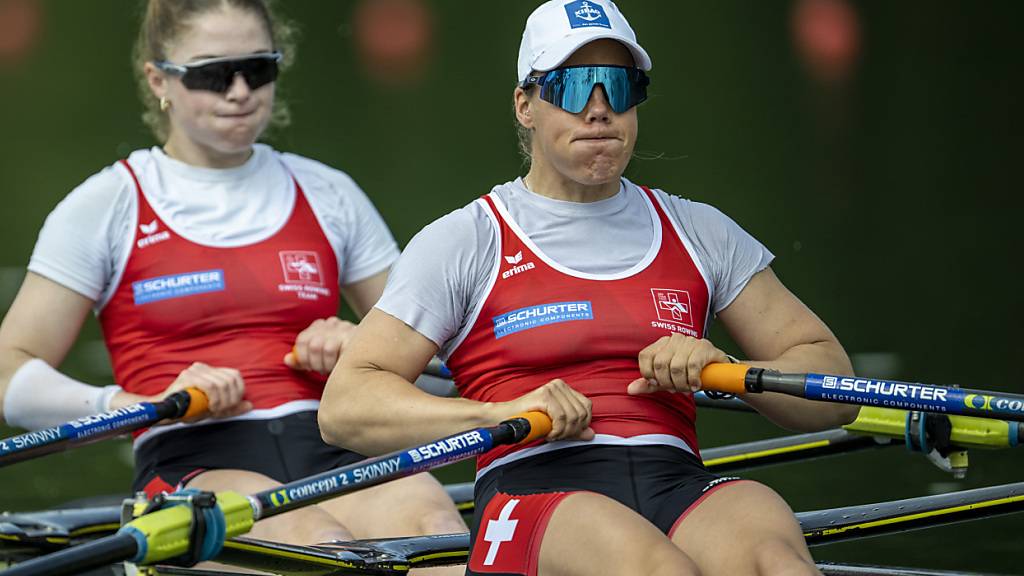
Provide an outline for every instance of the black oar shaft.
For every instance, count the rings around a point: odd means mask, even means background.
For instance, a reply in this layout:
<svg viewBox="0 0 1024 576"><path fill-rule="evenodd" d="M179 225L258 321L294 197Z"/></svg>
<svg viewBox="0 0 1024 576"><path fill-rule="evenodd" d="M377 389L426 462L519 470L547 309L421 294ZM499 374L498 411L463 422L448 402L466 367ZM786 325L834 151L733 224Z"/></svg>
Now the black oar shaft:
<svg viewBox="0 0 1024 576"><path fill-rule="evenodd" d="M131 535L119 534L72 547L53 554L32 559L3 571L4 576L60 576L80 573L88 567L104 566L136 555L138 543Z"/></svg>

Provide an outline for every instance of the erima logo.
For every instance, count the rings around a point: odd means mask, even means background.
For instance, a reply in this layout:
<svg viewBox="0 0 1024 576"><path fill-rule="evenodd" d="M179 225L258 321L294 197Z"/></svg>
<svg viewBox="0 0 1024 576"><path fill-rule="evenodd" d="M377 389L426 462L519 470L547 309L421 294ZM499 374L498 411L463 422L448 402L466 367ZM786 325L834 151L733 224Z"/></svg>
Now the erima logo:
<svg viewBox="0 0 1024 576"><path fill-rule="evenodd" d="M504 506L501 511L497 520L488 520L486 531L484 535L484 540L490 544L483 565L488 566L493 565L496 559L496 556L502 543L512 541L519 520L510 520L511 514L520 501L517 499L511 499Z"/></svg>
<svg viewBox="0 0 1024 576"><path fill-rule="evenodd" d="M148 223L144 223L139 225L140 232L145 235L137 241L137 247L141 249L166 240L170 239L170 233L166 231L157 232L160 224L155 219Z"/></svg>
<svg viewBox="0 0 1024 576"><path fill-rule="evenodd" d="M584 27L598 27L611 28L609 20L603 7L596 3L587 1L577 1L565 5L565 9L568 16L570 27L574 29Z"/></svg>
<svg viewBox="0 0 1024 576"><path fill-rule="evenodd" d="M512 256L504 256L505 261L509 264L515 265L513 267L503 272L501 276L502 279L507 279L518 274L535 268L535 264L532 262L528 262L525 264L520 264L523 258L522 252L521 250Z"/></svg>

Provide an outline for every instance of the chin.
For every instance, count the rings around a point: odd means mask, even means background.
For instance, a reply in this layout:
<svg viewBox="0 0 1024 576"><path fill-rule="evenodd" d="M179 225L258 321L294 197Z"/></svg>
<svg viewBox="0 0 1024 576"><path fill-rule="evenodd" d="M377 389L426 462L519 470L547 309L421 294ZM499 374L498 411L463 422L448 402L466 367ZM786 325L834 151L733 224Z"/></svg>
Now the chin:
<svg viewBox="0 0 1024 576"><path fill-rule="evenodd" d="M583 167L578 174L577 181L587 185L600 185L618 181L624 172L628 163L620 161L610 161L606 159L598 158Z"/></svg>

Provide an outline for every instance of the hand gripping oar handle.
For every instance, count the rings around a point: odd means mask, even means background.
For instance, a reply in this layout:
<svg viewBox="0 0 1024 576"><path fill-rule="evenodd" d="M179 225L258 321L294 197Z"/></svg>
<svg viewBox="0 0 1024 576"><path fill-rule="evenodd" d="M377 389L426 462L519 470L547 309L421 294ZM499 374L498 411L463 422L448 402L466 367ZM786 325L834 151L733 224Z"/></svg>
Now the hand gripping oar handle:
<svg viewBox="0 0 1024 576"><path fill-rule="evenodd" d="M230 491L217 493L215 499L215 513L207 519L206 539L197 545L207 553L200 558L209 559L216 555L225 539L247 533L255 521L365 488L475 456L499 445L533 441L548 435L552 426L547 414L532 412L513 417L495 426L475 429L425 444L367 460L246 497ZM189 505L178 505L141 516L125 525L114 535L31 560L8 569L3 576L56 576L75 573L122 560L129 560L141 564L150 564L188 553L195 514Z"/></svg>
<svg viewBox="0 0 1024 576"><path fill-rule="evenodd" d="M165 419L191 418L204 414L208 409L208 398L200 389L192 388L177 392L158 402L143 402L82 418L49 428L30 432L0 440L0 467L63 450L73 446L84 445L150 425Z"/></svg>
<svg viewBox="0 0 1024 576"><path fill-rule="evenodd" d="M739 364L716 364L707 365L701 374L703 388L737 394L771 391L821 401L990 418L997 418L1024 423L1024 395L887 380L835 375L813 374L790 374Z"/></svg>

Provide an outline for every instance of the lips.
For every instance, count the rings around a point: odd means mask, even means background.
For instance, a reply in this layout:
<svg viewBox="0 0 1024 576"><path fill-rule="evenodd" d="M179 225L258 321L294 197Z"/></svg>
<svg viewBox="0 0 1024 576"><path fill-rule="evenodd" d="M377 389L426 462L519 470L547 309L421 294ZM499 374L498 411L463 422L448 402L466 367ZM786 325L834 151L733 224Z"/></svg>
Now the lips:
<svg viewBox="0 0 1024 576"><path fill-rule="evenodd" d="M589 141L596 142L618 140L619 138L613 134L601 133L589 134L578 135L572 138L572 141Z"/></svg>
<svg viewBox="0 0 1024 576"><path fill-rule="evenodd" d="M243 118L251 115L255 113L255 109L252 110L236 112L224 113L218 113L217 116L225 118Z"/></svg>

